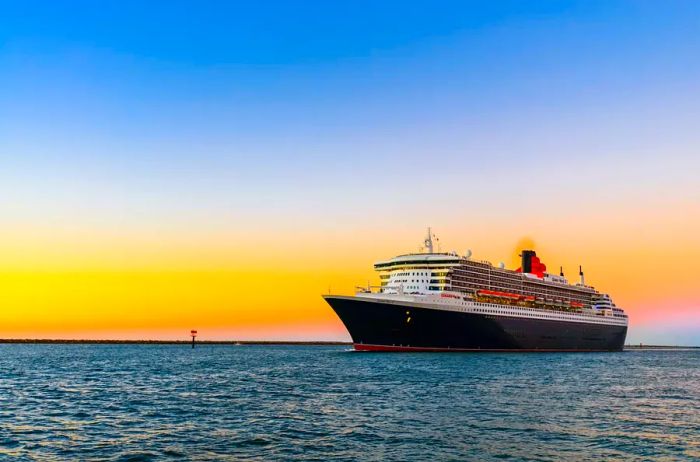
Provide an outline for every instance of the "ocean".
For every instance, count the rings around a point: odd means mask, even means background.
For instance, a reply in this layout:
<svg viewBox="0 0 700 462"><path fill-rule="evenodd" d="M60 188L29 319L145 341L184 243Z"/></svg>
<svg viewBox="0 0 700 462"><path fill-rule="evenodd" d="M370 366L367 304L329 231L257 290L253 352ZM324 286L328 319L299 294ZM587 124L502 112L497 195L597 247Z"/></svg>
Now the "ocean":
<svg viewBox="0 0 700 462"><path fill-rule="evenodd" d="M428 354L356 353L343 346L302 346L198 345L194 350L185 345L102 345L0 344L0 460L104 460L127 461L176 460L348 460L386 461L461 460L700 460L700 351L630 351L619 353L472 353Z"/></svg>

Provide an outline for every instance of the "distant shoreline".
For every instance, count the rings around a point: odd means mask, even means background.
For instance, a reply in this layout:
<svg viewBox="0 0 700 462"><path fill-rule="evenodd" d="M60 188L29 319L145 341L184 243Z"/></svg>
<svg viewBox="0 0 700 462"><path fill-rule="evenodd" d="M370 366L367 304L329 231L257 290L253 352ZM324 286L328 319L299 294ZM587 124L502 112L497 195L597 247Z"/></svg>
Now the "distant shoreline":
<svg viewBox="0 0 700 462"><path fill-rule="evenodd" d="M666 350L689 349L700 349L700 346L691 346L669 345L657 345L636 344L632 345L625 345L624 350Z"/></svg>
<svg viewBox="0 0 700 462"><path fill-rule="evenodd" d="M127 344L160 345L188 345L192 343L191 340L96 340L74 339L0 339L0 344L116 344L114 345ZM298 346L351 346L353 342L327 341L283 341L243 340L223 340L219 341L205 340L197 340L196 345L252 345L273 346L277 345ZM625 345L624 350L677 350L700 349L700 346L664 345L657 345L633 344L635 345Z"/></svg>
<svg viewBox="0 0 700 462"><path fill-rule="evenodd" d="M147 344L166 345L191 344L192 340L95 340L73 339L0 339L0 344ZM220 341L202 340L197 340L196 345L301 345L317 345L321 346L336 345L352 345L352 342L316 341L260 341L238 340L224 340Z"/></svg>

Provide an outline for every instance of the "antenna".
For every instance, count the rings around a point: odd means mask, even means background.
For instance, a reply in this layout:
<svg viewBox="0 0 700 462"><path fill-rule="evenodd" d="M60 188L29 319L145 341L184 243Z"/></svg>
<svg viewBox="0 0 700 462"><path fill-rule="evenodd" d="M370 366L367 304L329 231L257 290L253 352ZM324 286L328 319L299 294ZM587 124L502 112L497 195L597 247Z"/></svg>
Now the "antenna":
<svg viewBox="0 0 700 462"><path fill-rule="evenodd" d="M564 277L563 267L561 265L560 268L560 276Z"/></svg>
<svg viewBox="0 0 700 462"><path fill-rule="evenodd" d="M432 236L435 240L437 243L438 253L442 252L441 251L441 247L439 237L435 234L433 232Z"/></svg>
<svg viewBox="0 0 700 462"><path fill-rule="evenodd" d="M581 264L579 267L580 283L581 285L585 285L584 273L582 269L582 268Z"/></svg>

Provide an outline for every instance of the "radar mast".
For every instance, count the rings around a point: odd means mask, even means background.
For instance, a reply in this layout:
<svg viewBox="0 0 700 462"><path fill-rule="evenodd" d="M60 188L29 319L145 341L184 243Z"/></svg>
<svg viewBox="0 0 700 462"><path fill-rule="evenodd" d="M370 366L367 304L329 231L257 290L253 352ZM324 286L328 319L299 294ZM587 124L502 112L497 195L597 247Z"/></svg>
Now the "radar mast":
<svg viewBox="0 0 700 462"><path fill-rule="evenodd" d="M432 254L433 252L433 245L431 229L429 226L427 229L427 235L424 241L424 244L428 252L428 253Z"/></svg>

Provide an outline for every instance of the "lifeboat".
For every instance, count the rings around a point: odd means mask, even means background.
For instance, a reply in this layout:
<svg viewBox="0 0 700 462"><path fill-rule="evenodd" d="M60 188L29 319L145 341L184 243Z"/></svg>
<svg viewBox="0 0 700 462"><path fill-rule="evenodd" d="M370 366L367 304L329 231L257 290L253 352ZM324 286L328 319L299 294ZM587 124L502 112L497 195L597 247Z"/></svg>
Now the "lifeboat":
<svg viewBox="0 0 700 462"><path fill-rule="evenodd" d="M461 296L456 294L448 293L447 293L444 292L439 295L443 298L450 298L459 299L463 298Z"/></svg>
<svg viewBox="0 0 700 462"><path fill-rule="evenodd" d="M482 296L486 296L502 298L514 300L519 300L522 296L517 294L511 293L503 292L488 290L482 290L477 290L477 294Z"/></svg>

